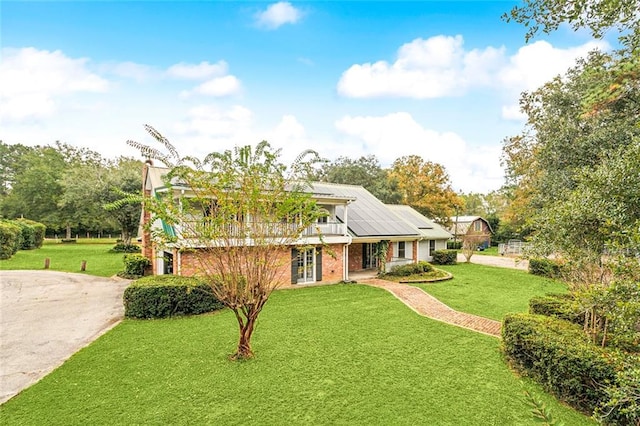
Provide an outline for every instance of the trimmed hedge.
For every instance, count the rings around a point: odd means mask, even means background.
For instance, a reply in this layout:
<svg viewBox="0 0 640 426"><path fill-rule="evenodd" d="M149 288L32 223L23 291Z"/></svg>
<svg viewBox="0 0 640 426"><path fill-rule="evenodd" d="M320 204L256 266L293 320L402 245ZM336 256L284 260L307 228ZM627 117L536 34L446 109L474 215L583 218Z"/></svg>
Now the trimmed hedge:
<svg viewBox="0 0 640 426"><path fill-rule="evenodd" d="M391 268L390 272L386 273L385 275L397 276L402 277L418 274L432 272L434 268L430 263L423 261L419 261L418 263L414 263L402 265L398 265Z"/></svg>
<svg viewBox="0 0 640 426"><path fill-rule="evenodd" d="M0 259L9 259L16 253L20 246L22 241L22 228L11 221L0 221Z"/></svg>
<svg viewBox="0 0 640 426"><path fill-rule="evenodd" d="M126 277L142 277L146 268L151 265L151 261L146 257L140 254L125 254L123 257L124 264L124 268L123 275Z"/></svg>
<svg viewBox="0 0 640 426"><path fill-rule="evenodd" d="M131 318L160 318L183 315L199 314L220 309L224 306L212 294L209 285L195 278L170 275L148 276L135 281L125 289L124 298L125 316Z"/></svg>
<svg viewBox="0 0 640 426"><path fill-rule="evenodd" d="M46 231L46 226L38 222L22 218L23 219L17 219L11 222L22 228L21 229L22 240L20 246L20 250L28 250L40 248L43 244Z"/></svg>
<svg viewBox="0 0 640 426"><path fill-rule="evenodd" d="M462 249L463 242L461 241L447 241L447 249L454 250L458 250Z"/></svg>
<svg viewBox="0 0 640 426"><path fill-rule="evenodd" d="M559 278L562 272L562 268L560 264L552 260L544 258L533 258L529 260L529 273L536 275L545 277L550 278Z"/></svg>
<svg viewBox="0 0 640 426"><path fill-rule="evenodd" d="M584 321L584 313L582 313L576 303L575 299L570 294L548 294L544 296L534 297L529 301L529 313L534 314L550 316L558 318L578 324L582 325Z"/></svg>
<svg viewBox="0 0 640 426"><path fill-rule="evenodd" d="M138 245L132 244L117 243L111 250L111 252L128 253L140 253L141 249Z"/></svg>
<svg viewBox="0 0 640 426"><path fill-rule="evenodd" d="M457 250L435 250L432 254L432 263L438 265L453 265L457 264Z"/></svg>
<svg viewBox="0 0 640 426"><path fill-rule="evenodd" d="M609 390L617 387L618 372L624 370L628 360L619 352L603 349L591 343L586 335L578 325L556 318L546 316L526 314L510 314L505 317L502 328L503 348L505 355L515 368L524 375L530 376L559 398L578 409L590 413L601 411L605 407L608 415L603 419L606 423L624 425L636 424L640 419L637 412L629 410L625 401L612 401L609 396Z"/></svg>

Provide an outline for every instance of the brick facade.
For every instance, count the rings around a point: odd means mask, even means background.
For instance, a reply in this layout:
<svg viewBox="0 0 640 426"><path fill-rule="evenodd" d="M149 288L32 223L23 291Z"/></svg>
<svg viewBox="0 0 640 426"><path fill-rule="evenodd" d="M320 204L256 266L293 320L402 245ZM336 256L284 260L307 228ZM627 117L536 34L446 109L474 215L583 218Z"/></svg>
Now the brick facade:
<svg viewBox="0 0 640 426"><path fill-rule="evenodd" d="M343 244L333 244L322 248L322 279L321 283L336 283L343 279ZM202 264L198 254L191 252L184 252L180 254L180 264L178 270L178 259L177 252L174 258L174 271L184 276L190 276L202 272ZM281 287L290 287L296 285L291 283L291 273L292 263L291 253L292 247L284 247L279 252L277 256L277 261L273 263L278 266L277 276L279 277L278 282Z"/></svg>
<svg viewBox="0 0 640 426"><path fill-rule="evenodd" d="M363 260L363 250L364 244L360 243L353 243L348 248L349 252L348 261L348 271L357 271L362 270Z"/></svg>

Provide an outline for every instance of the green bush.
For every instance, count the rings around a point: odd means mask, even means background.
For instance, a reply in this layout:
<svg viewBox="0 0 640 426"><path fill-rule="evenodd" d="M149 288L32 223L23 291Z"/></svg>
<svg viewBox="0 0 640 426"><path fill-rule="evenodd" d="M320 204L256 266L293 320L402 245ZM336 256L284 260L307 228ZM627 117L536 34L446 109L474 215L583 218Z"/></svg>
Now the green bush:
<svg viewBox="0 0 640 426"><path fill-rule="evenodd" d="M545 296L533 297L529 302L529 313L534 314L550 316L562 319L582 325L584 321L584 313L580 311L579 307L573 296L566 294L549 294Z"/></svg>
<svg viewBox="0 0 640 426"><path fill-rule="evenodd" d="M561 274L562 270L561 265L549 259L543 258L533 258L529 260L529 273L540 276L551 278L559 278Z"/></svg>
<svg viewBox="0 0 640 426"><path fill-rule="evenodd" d="M580 410L591 413L599 411L606 407L607 416L605 422L612 424L636 424L640 419L634 411L625 409L628 405L624 402L610 400L607 389L617 389L618 372L624 370L629 358L616 351L608 350L592 344L579 325L553 317L527 314L510 314L505 317L502 328L503 348L506 357L521 374L531 377L560 399Z"/></svg>
<svg viewBox="0 0 640 426"><path fill-rule="evenodd" d="M437 250L432 253L432 263L439 265L453 265L457 264L457 250Z"/></svg>
<svg viewBox="0 0 640 426"><path fill-rule="evenodd" d="M124 265L124 269L123 273L125 277L139 277L143 276L146 268L151 265L151 261L146 257L140 254L125 254L123 257Z"/></svg>
<svg viewBox="0 0 640 426"><path fill-rule="evenodd" d="M209 285L195 278L170 275L161 275L145 277L135 281L125 289L124 296L125 316L132 318L161 318L173 316L199 314L220 309L224 306L212 295Z"/></svg>
<svg viewBox="0 0 640 426"><path fill-rule="evenodd" d="M132 244L117 243L111 250L111 252L128 253L140 253L141 251L140 247L138 245Z"/></svg>
<svg viewBox="0 0 640 426"><path fill-rule="evenodd" d="M21 227L10 221L0 221L0 259L9 259L16 253L20 246L22 238Z"/></svg>
<svg viewBox="0 0 640 426"><path fill-rule="evenodd" d="M460 250L462 247L462 241L447 241L447 249L452 250Z"/></svg>
<svg viewBox="0 0 640 426"><path fill-rule="evenodd" d="M386 275L396 276L403 277L412 275L417 274L427 273L433 271L433 267L430 263L423 261L419 261L421 262L402 265L393 266L390 271Z"/></svg>
<svg viewBox="0 0 640 426"><path fill-rule="evenodd" d="M46 226L40 223L26 219L17 219L10 222L21 228L21 240L19 249L24 250L28 250L40 248L43 243L46 230Z"/></svg>

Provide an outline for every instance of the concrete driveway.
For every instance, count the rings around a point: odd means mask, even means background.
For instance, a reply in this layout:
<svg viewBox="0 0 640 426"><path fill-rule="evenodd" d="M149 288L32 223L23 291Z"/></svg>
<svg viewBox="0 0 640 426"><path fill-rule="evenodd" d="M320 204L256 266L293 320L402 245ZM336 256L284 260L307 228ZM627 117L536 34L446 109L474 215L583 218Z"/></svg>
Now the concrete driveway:
<svg viewBox="0 0 640 426"><path fill-rule="evenodd" d="M484 265L523 270L528 270L528 260L505 256L493 256L474 254L470 260L471 263ZM463 254L459 253L457 257L458 263L464 263L466 260Z"/></svg>
<svg viewBox="0 0 640 426"><path fill-rule="evenodd" d="M59 366L74 353L117 324L123 317L123 293L129 281L53 271L0 271L0 403L3 403Z"/></svg>

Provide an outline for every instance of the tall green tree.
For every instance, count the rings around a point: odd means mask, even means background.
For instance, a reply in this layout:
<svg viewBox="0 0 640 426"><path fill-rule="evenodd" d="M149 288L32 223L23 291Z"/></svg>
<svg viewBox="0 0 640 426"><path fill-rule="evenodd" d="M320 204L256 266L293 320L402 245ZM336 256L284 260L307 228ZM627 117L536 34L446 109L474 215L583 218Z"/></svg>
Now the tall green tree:
<svg viewBox="0 0 640 426"><path fill-rule="evenodd" d="M361 185L379 199L386 203L392 204L399 203L400 195L392 182L388 177L388 171L382 168L377 158L373 155L363 156L355 160L347 157L339 157L332 162L324 164L313 178L320 181L343 184Z"/></svg>
<svg viewBox="0 0 640 426"><path fill-rule="evenodd" d="M120 157L110 165L105 185L99 195L100 199L95 201L103 207L107 204L111 206L106 209L111 220L115 222L120 231L124 244L131 244L132 237L137 233L140 222L141 211L141 207L140 203L130 203L118 205L113 205L113 203L122 198L123 194L133 194L140 193L142 188L141 176L143 163L137 160L124 157Z"/></svg>
<svg viewBox="0 0 640 426"><path fill-rule="evenodd" d="M2 215L8 218L24 217L43 223L50 229L61 229L61 214L58 203L63 191L61 180L66 167L65 158L53 147L38 147L26 152L20 159L21 167L16 173L9 193L4 199L2 205Z"/></svg>

